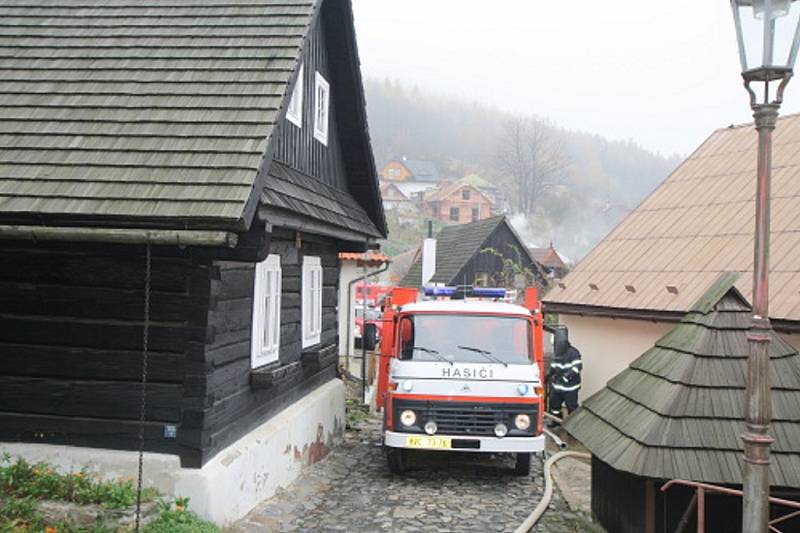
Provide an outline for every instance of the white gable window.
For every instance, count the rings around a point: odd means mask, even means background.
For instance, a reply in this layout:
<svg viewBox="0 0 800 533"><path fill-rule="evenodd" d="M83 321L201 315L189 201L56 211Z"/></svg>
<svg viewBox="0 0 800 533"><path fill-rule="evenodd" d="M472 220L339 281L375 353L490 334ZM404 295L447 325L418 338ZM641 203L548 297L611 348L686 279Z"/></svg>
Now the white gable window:
<svg viewBox="0 0 800 533"><path fill-rule="evenodd" d="M323 271L319 257L308 256L303 258L302 283L302 348L314 345L320 342L322 326L322 277Z"/></svg>
<svg viewBox="0 0 800 533"><path fill-rule="evenodd" d="M304 70L302 64L299 69L299 70L286 116L287 120L299 127L302 128L303 97L304 77Z"/></svg>
<svg viewBox="0 0 800 533"><path fill-rule="evenodd" d="M280 259L280 255L269 255L264 262L256 263L253 305L253 317L251 347L251 359L252 369L278 360L280 341L280 326L281 292L282 288Z"/></svg>
<svg viewBox="0 0 800 533"><path fill-rule="evenodd" d="M329 124L329 84L319 72L316 72L315 81L315 100L314 137L327 147Z"/></svg>

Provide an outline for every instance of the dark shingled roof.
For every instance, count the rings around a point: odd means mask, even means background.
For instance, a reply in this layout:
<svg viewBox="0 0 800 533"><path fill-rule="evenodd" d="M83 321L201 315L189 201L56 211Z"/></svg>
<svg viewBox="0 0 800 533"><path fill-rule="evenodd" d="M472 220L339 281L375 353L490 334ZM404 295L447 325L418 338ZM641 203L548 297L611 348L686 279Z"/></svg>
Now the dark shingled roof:
<svg viewBox="0 0 800 533"><path fill-rule="evenodd" d="M413 175L415 180L420 181L425 181L436 182L440 181L440 177L438 169L434 163L430 161L407 159L402 161L402 162Z"/></svg>
<svg viewBox="0 0 800 533"><path fill-rule="evenodd" d="M724 484L741 484L742 444L748 348L747 333L751 318L750 307L734 285L739 275L727 273L720 277L677 326L597 393L588 399L565 423L565 428L597 457L618 470L641 476L662 479L681 479ZM772 486L800 487L800 355L774 332L770 344L771 381L773 389L773 423L770 430L775 439L770 470Z"/></svg>
<svg viewBox="0 0 800 533"><path fill-rule="evenodd" d="M273 133L283 114L303 45L321 10L322 0L144 0L18 1L0 2L0 218L13 222L62 225L146 226L243 230L255 210ZM365 207L373 219L358 222L368 236L383 233L383 217L376 183L347 184L362 206L355 206L349 194L341 206L354 211L331 222L351 227L354 217L365 217ZM352 76L355 89L347 88L348 97L363 108L363 96L352 30L339 27L350 22L350 1L343 1L335 7L345 12L338 21L342 50L355 65ZM368 140L353 139L368 167L357 175L376 177ZM366 120L362 109L347 114L366 138ZM268 197L284 184L277 183L264 193ZM328 191L318 200L327 205Z"/></svg>
<svg viewBox="0 0 800 533"><path fill-rule="evenodd" d="M371 221L364 209L347 192L341 191L314 178L306 175L275 160L269 168L269 178L262 192L262 205L287 214L299 214L322 223L321 227L332 225L358 234L381 238L382 234Z"/></svg>
<svg viewBox="0 0 800 533"><path fill-rule="evenodd" d="M504 223L511 227L506 218L501 215L466 224L447 226L443 228L437 236L436 271L431 280L432 283L457 284L462 282L455 278L463 268L484 246L486 242L498 228ZM421 287L422 267L421 257L411 267L400 283L401 286L412 287ZM527 249L520 241L520 253L527 253Z"/></svg>

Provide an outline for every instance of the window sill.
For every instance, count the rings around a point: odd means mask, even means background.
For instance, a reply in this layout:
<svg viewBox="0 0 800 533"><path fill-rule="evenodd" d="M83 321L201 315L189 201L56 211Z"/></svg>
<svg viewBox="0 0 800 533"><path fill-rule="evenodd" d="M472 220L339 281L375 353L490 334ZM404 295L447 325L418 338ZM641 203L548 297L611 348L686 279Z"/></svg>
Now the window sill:
<svg viewBox="0 0 800 533"><path fill-rule="evenodd" d="M338 349L336 344L328 344L326 345L318 344L303 350L301 357L301 362L304 367L323 368L333 365L338 361Z"/></svg>
<svg viewBox="0 0 800 533"><path fill-rule="evenodd" d="M266 389L272 387L276 387L291 380L298 374L302 373L302 364L298 361L280 367L280 362L276 362L251 370L250 383L252 389Z"/></svg>

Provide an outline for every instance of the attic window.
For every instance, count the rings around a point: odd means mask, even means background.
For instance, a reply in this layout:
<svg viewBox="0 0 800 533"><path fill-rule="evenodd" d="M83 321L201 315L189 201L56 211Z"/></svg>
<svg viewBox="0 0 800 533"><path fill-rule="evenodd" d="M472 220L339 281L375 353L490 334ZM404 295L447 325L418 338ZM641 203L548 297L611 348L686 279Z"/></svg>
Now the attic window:
<svg viewBox="0 0 800 533"><path fill-rule="evenodd" d="M468 189L462 189L462 199L465 200L470 200L470 190Z"/></svg>
<svg viewBox="0 0 800 533"><path fill-rule="evenodd" d="M302 129L303 94L304 78L304 72L302 64L299 69L299 70L286 116L287 120Z"/></svg>
<svg viewBox="0 0 800 533"><path fill-rule="evenodd" d="M314 137L323 144L327 146L328 141L329 121L329 83L319 72L315 72L315 104Z"/></svg>

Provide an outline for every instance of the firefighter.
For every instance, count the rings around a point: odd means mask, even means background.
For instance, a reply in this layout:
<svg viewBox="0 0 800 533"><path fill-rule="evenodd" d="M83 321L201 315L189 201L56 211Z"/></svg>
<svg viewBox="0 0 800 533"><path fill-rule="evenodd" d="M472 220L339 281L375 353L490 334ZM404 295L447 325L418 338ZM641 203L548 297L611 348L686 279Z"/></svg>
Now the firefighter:
<svg viewBox="0 0 800 533"><path fill-rule="evenodd" d="M561 418L562 403L566 405L569 414L578 408L578 395L581 384L582 361L580 352L569 342L568 337L566 335L557 339L554 348L554 357L546 378L550 384L549 411L552 415Z"/></svg>

